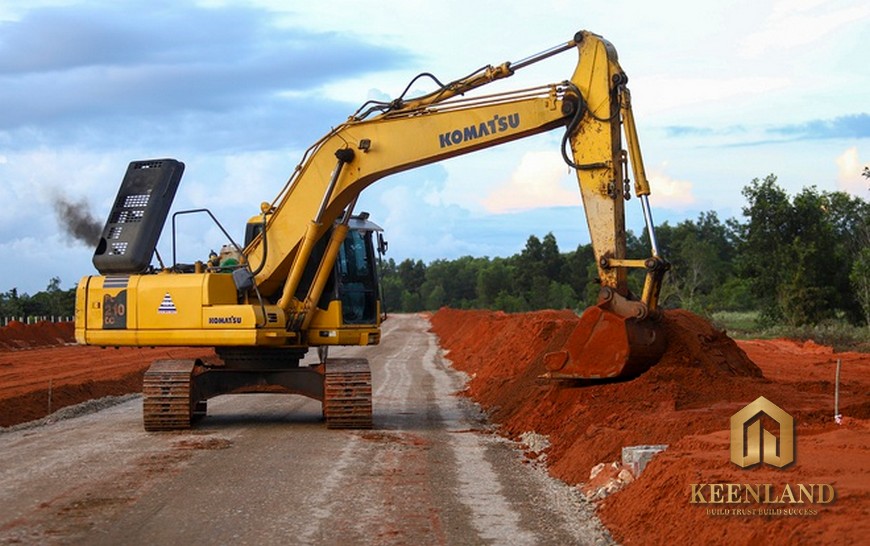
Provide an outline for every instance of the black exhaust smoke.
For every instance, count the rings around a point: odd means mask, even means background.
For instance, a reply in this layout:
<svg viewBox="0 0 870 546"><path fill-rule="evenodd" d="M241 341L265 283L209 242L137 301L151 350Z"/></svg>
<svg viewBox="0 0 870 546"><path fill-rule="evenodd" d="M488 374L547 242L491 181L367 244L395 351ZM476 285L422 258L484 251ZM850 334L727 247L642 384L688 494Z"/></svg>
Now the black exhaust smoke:
<svg viewBox="0 0 870 546"><path fill-rule="evenodd" d="M83 199L77 202L72 201L64 196L56 195L53 199L53 204L58 223L70 237L91 247L96 247L102 232L102 224L89 213L87 202Z"/></svg>

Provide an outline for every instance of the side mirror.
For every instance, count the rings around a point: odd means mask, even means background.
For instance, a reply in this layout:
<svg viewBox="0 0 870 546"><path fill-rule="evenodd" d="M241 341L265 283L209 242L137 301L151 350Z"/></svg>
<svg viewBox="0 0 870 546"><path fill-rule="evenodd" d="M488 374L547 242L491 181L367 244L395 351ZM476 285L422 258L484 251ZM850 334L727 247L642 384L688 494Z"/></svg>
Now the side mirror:
<svg viewBox="0 0 870 546"><path fill-rule="evenodd" d="M377 249L380 255L386 254L388 247L388 242L384 238L382 233L378 231L377 235L378 245Z"/></svg>

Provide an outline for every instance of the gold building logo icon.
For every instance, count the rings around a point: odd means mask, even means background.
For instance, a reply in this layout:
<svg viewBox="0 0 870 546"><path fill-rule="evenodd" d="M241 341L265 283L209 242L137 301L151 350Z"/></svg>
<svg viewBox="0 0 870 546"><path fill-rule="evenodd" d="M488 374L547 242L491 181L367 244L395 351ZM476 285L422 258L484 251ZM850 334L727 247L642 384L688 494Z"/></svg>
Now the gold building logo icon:
<svg viewBox="0 0 870 546"><path fill-rule="evenodd" d="M747 468L762 462L780 468L784 467L794 462L795 441L793 417L764 397L759 397L732 416L730 420L731 438L731 461L742 468ZM763 413L779 424L779 438L770 432L762 428L760 418Z"/></svg>

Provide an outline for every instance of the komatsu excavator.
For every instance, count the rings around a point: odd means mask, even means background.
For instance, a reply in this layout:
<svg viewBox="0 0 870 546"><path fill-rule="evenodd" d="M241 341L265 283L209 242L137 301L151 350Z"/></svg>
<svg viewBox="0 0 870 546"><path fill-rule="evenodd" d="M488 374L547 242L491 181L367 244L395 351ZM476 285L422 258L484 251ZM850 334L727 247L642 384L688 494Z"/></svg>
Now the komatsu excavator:
<svg viewBox="0 0 870 546"><path fill-rule="evenodd" d="M319 364L299 364L308 349L338 345L371 345L379 343L382 312L375 263L385 246L379 228L364 215L353 216L357 200L364 188L391 174L557 129L564 129L560 152L568 165L576 172L598 268L601 290L598 304L586 310L564 350L545 355L548 378L629 378L644 372L660 358L666 343L657 321L659 288L668 265L657 250L648 198L650 190L644 170L625 76L613 46L598 35L582 30L567 42L517 62L485 67L449 84L438 83L436 91L413 98L400 97L389 102L369 102L310 147L274 202L261 204L261 215L248 222L244 250L232 261L165 266L156 248L185 166L170 159L131 162L92 260L100 275L85 276L77 286L76 339L80 344L103 346L213 346L221 362L158 360L146 371L143 388L144 427L150 431L185 429L206 413L208 399L225 393L279 391L301 394L321 401L327 428L369 428L373 425L371 376L367 359L322 358ZM580 56L572 77L560 83L472 97L470 92L556 54L576 49ZM639 197L651 246L649 257L626 257L625 204L632 190L626 171L630 159L634 175L634 193ZM646 271L642 293L637 297L628 290L627 272L634 267ZM173 261L176 215L198 211L181 211L173 215Z"/></svg>

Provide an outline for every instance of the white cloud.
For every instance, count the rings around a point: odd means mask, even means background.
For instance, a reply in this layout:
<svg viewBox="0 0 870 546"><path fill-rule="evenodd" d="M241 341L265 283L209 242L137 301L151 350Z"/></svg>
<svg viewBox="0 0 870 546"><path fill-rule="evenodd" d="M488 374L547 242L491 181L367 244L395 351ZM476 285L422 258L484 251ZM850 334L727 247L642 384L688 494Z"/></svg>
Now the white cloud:
<svg viewBox="0 0 870 546"><path fill-rule="evenodd" d="M271 151L242 152L222 157L215 155L199 156L186 163L183 195L179 195L179 202L183 197L186 203L193 207L219 207L225 209L237 209L250 216L258 214L260 203L264 201L271 202L283 187L301 153L289 153L283 150L269 150Z"/></svg>
<svg viewBox="0 0 870 546"><path fill-rule="evenodd" d="M401 184L388 188L380 193L376 202L369 201L369 206L360 206L372 212L372 220L383 227L390 245L390 255L399 261L407 256L428 261L444 257L456 257L462 255L483 255L489 253L489 248L477 238L459 235L467 227L469 220L468 212L456 206L434 206L426 202L425 196L426 190L421 186Z"/></svg>
<svg viewBox="0 0 870 546"><path fill-rule="evenodd" d="M739 47L739 52L746 57L755 58L777 50L788 50L814 43L846 26L870 17L870 5L865 4L832 9L830 3L817 0L806 0L802 1L782 0L774 5L764 27L744 38Z"/></svg>
<svg viewBox="0 0 870 546"><path fill-rule="evenodd" d="M728 101L733 107L735 99L759 96L768 96L773 92L791 87L791 80L786 77L744 77L722 78L685 78L666 75L659 75L648 78L638 79L635 83L632 95L634 109L640 116L674 110L683 111L688 106L706 103Z"/></svg>
<svg viewBox="0 0 870 546"><path fill-rule="evenodd" d="M656 208L678 209L685 209L696 204L696 199L693 193L693 185L691 181L677 179L670 176L666 171L666 163L660 167L652 169L648 171L648 177L651 189L651 193L650 200Z"/></svg>
<svg viewBox="0 0 870 546"><path fill-rule="evenodd" d="M53 215L52 202L55 197L63 196L73 201L87 200L92 212L105 212L114 197L126 166L124 160L116 156L69 148L62 150L35 149L29 151L4 154L5 161L0 161L0 201L7 205L0 220L0 227L5 235L13 235L20 232L25 226L28 234L41 236L53 233L57 228Z"/></svg>
<svg viewBox="0 0 870 546"><path fill-rule="evenodd" d="M483 199L482 203L487 212L499 214L554 206L579 205L580 199L579 189L569 189L570 173L559 153L554 151L524 153L518 166L504 185L496 189Z"/></svg>
<svg viewBox="0 0 870 546"><path fill-rule="evenodd" d="M570 173L558 152L531 152L524 155L519 165L506 184L489 194L482 202L487 212L494 214L501 214L563 206L580 206L581 199L574 175ZM655 207L682 210L697 204L691 181L678 179L669 175L666 170L667 164L663 164L659 167L647 170L652 192L652 201Z"/></svg>
<svg viewBox="0 0 870 546"><path fill-rule="evenodd" d="M864 165L860 159L857 147L850 147L837 157L835 161L838 170L837 183L838 190L846 192L862 198L867 198L870 191L870 181L862 175Z"/></svg>
<svg viewBox="0 0 870 546"><path fill-rule="evenodd" d="M51 277L60 277L62 289L71 288L82 276L95 273L91 261L93 250L77 244L69 244L67 238L59 234L28 236L0 241L0 253L4 256L15 256L15 260L4 260L0 265L0 291L4 292L16 287L20 294L27 293L31 295L45 289Z"/></svg>

